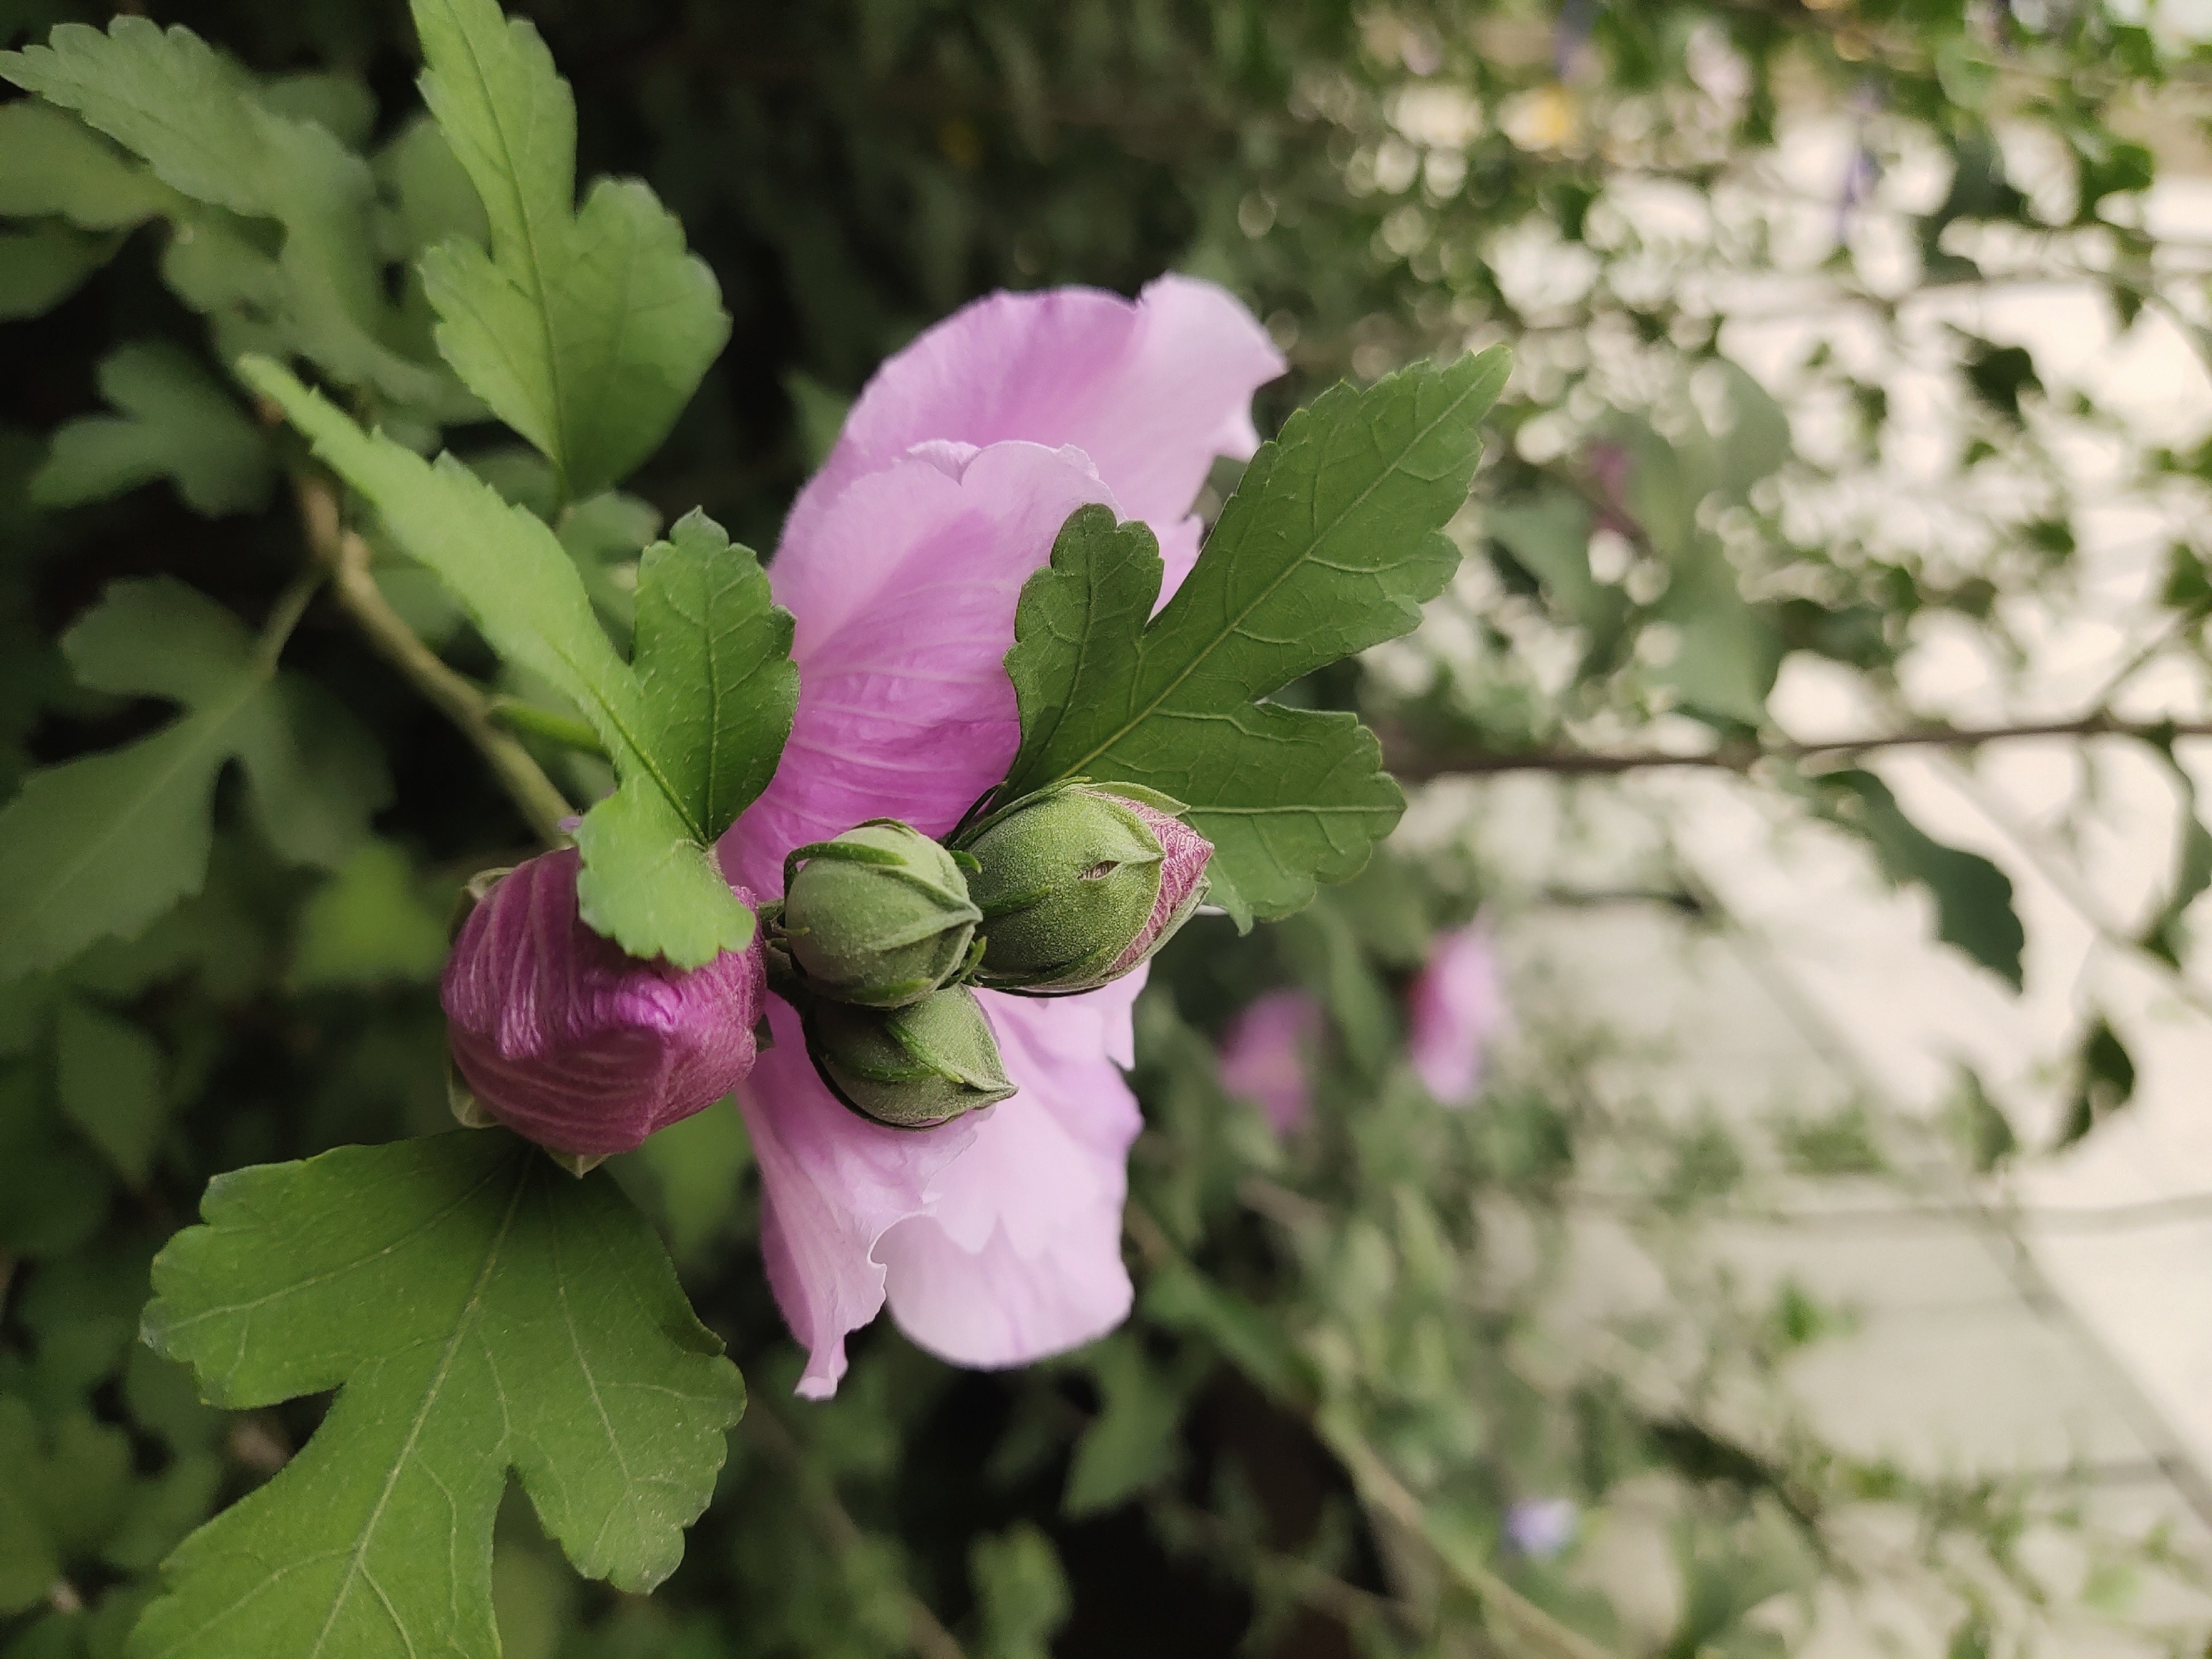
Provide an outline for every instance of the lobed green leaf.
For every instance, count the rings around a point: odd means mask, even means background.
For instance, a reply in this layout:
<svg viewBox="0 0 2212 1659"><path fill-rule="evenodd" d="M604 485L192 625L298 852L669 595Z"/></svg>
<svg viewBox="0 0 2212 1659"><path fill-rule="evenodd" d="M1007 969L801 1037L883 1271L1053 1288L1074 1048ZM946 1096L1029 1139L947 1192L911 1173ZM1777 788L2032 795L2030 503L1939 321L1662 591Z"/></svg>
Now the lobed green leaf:
<svg viewBox="0 0 2212 1659"><path fill-rule="evenodd" d="M0 75L57 105L80 112L87 123L147 161L158 178L186 196L246 216L261 215L284 188L284 160L278 147L270 143L249 81L198 35L180 26L166 31L142 16L117 17L108 32L72 22L57 26L46 43L0 55Z"/></svg>
<svg viewBox="0 0 2212 1659"><path fill-rule="evenodd" d="M26 1401L0 1395L0 1615L19 1612L42 1599L60 1576L63 1565L93 1552L118 1521L131 1486L131 1449L128 1437L119 1429L99 1423L82 1410L65 1413L50 1431L42 1427Z"/></svg>
<svg viewBox="0 0 2212 1659"><path fill-rule="evenodd" d="M1821 775L1810 784L1815 800L1832 820L1864 836L1887 878L1896 884L1916 883L1925 887L1936 902L1939 936L2020 991L2023 983L2024 930L2013 905L2013 886L2007 875L1986 858L1936 841L1906 817L1887 785L1871 772L1850 769Z"/></svg>
<svg viewBox="0 0 2212 1659"><path fill-rule="evenodd" d="M767 574L704 514L695 511L674 525L668 539L647 549L639 562L634 659L652 740L681 791L697 802L704 823L726 827L769 784L788 734L798 696L799 672L788 659L794 626L790 614L774 605Z"/></svg>
<svg viewBox="0 0 2212 1659"><path fill-rule="evenodd" d="M577 1570L635 1594L652 1589L680 1560L684 1528L706 1507L744 1399L741 1377L688 1306L653 1233L605 1174L578 1180L505 1131L475 1131L377 1147L347 1147L302 1163L245 1169L211 1183L200 1225L179 1234L156 1260L143 1335L158 1352L191 1364L209 1401L234 1409L263 1406L334 1388L340 1391L319 1431L280 1474L188 1538L163 1566L163 1591L131 1635L131 1659L294 1659L310 1654L495 1659L501 1650L491 1602L492 1528L511 1469Z"/></svg>
<svg viewBox="0 0 2212 1659"><path fill-rule="evenodd" d="M143 1188L168 1115L166 1067L161 1050L143 1028L74 997L62 1003L56 1018L56 1080L62 1111L134 1188Z"/></svg>
<svg viewBox="0 0 2212 1659"><path fill-rule="evenodd" d="M98 367L99 389L119 414L72 419L54 434L46 461L29 483L31 498L43 507L65 507L106 500L159 477L171 478L188 506L205 517L259 510L267 504L275 476L267 435L188 354L165 342L142 342L118 347Z"/></svg>
<svg viewBox="0 0 2212 1659"><path fill-rule="evenodd" d="M421 88L453 153L481 197L490 229L489 252L463 238L445 242L423 258L422 277L438 316L437 346L463 380L501 418L548 456L563 499L587 497L623 478L658 447L726 339L729 324L713 273L687 250L680 225L640 181L599 179L576 208L574 101L532 24L504 19L494 0L415 0L412 9L426 58Z"/></svg>
<svg viewBox="0 0 2212 1659"><path fill-rule="evenodd" d="M126 228L174 210L177 197L115 146L63 110L33 99L0 106L0 216L63 218L81 229L103 231Z"/></svg>
<svg viewBox="0 0 2212 1659"><path fill-rule="evenodd" d="M0 76L69 111L145 161L155 179L184 199L171 209L187 232L173 244L163 273L191 305L223 313L270 344L301 352L336 379L450 417L473 408L440 367L416 361L398 348L401 321L382 289L382 264L374 238L377 191L369 166L324 124L283 113L246 76L190 30L125 15L103 31L74 22L56 27L46 44L0 54ZM275 221L283 231L281 250L272 257L224 222L227 214ZM48 143L42 153L70 171L18 187L65 195L87 161ZM111 200L88 210L95 218L137 210Z"/></svg>
<svg viewBox="0 0 2212 1659"><path fill-rule="evenodd" d="M1458 552L1440 529L1463 503L1480 448L1480 422L1504 383L1508 357L1500 349L1444 367L1419 365L1363 390L1338 386L1297 415L1253 459L1188 579L1152 622L1163 570L1152 535L1140 525L1116 526L1104 507L1080 508L1064 526L1049 565L1024 586L1006 665L1020 705L1024 738L1004 791L1009 798L1073 775L1144 785L1188 804L1189 821L1213 842L1212 895L1240 922L1290 914L1311 899L1316 884L1350 878L1402 811L1403 796L1380 769L1380 746L1353 717L1257 702L1298 677L1409 629L1456 567Z"/></svg>
<svg viewBox="0 0 2212 1659"><path fill-rule="evenodd" d="M26 232L0 233L0 321L42 316L70 295L113 255L120 239L85 233L64 223L48 222Z"/></svg>
<svg viewBox="0 0 2212 1659"><path fill-rule="evenodd" d="M356 988L389 983L434 982L447 955L447 929L446 915L424 897L414 866L399 847L387 841L369 840L301 905L286 981L292 989Z"/></svg>
<svg viewBox="0 0 2212 1659"><path fill-rule="evenodd" d="M50 1106L48 1083L26 1066L0 1066L0 1249L15 1256L35 1260L73 1249L101 1228L108 1212L111 1184L96 1157L65 1133ZM19 1010L26 1000L21 986L9 990L9 1006ZM0 1521L0 1554L7 1550L4 1521Z"/></svg>
<svg viewBox="0 0 2212 1659"><path fill-rule="evenodd" d="M2166 899L2138 937L2141 946L2176 969L2181 966L2189 941L2185 921L2191 907L2212 884L2212 833L2203 825L2195 779L2175 755L2171 736L2153 742L2175 784L2181 813L2173 882Z"/></svg>

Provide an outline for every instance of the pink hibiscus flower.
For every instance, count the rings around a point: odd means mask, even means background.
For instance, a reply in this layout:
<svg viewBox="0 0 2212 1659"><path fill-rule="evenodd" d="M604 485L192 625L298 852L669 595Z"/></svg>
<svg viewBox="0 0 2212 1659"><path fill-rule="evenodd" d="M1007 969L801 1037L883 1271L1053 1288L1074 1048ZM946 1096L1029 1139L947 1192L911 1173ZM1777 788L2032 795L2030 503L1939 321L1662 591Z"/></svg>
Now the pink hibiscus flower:
<svg viewBox="0 0 2212 1659"><path fill-rule="evenodd" d="M1437 1102L1451 1107L1466 1104L1479 1091L1486 1048L1504 1024L1507 1012L1496 952L1486 927L1478 921L1437 936L1427 962L1407 991L1408 1055L1415 1073Z"/></svg>
<svg viewBox="0 0 2212 1659"><path fill-rule="evenodd" d="M1048 560L1059 526L1078 505L1103 501L1159 536L1170 592L1195 562L1201 526L1189 511L1216 455L1249 456L1258 442L1248 413L1252 392L1285 368L1266 333L1234 299L1210 283L1168 276L1133 302L1083 289L988 298L938 325L884 364L856 403L832 455L795 502L769 573L777 599L793 614L801 690L792 736L775 781L724 838L720 851L732 881L764 895L780 892L784 854L873 817L896 817L941 836L1006 771L1019 741L1016 701L1003 667L1022 582ZM799 1392L830 1395L846 1368L845 1339L884 1306L914 1341L949 1360L974 1366L1013 1365L1092 1340L1126 1316L1132 1292L1119 1248L1127 1152L1140 1119L1121 1070L1132 1062L1130 1014L1141 970L1093 993L1048 1000L981 993L1018 1094L988 1109L918 1133L871 1123L842 1107L815 1075L793 1011L771 999L775 1044L738 1091L764 1182L763 1248L773 1291L809 1358Z"/></svg>

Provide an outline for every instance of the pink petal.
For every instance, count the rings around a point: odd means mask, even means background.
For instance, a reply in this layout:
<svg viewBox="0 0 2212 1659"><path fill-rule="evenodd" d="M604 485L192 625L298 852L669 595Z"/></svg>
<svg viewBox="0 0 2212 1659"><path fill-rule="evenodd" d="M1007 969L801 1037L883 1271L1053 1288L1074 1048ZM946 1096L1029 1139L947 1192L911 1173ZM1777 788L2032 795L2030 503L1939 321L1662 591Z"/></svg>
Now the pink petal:
<svg viewBox="0 0 2212 1659"><path fill-rule="evenodd" d="M1111 1330L1127 1316L1133 1291L1120 1247L1127 1148L1142 1127L1137 1103L1116 1065L1130 1061L1130 1008L1145 976L1141 970L1096 992L1049 1001L981 992L1009 1073L1022 1090L984 1115L972 1146L939 1176L931 1210L893 1227L880 1243L893 1317L915 1343L951 1362L983 1368L1018 1364L1079 1346Z"/></svg>
<svg viewBox="0 0 2212 1659"><path fill-rule="evenodd" d="M786 1321L810 1357L797 1392L807 1398L833 1395L846 1369L845 1337L872 1319L884 1305L886 1270L878 1255L878 1243L890 1228L930 1207L932 1182L977 1136L972 1117L926 1131L901 1131L872 1122L843 1107L822 1085L805 1052L797 1013L778 999L769 1010L776 1046L766 1052L738 1093L761 1170L763 1193L763 1245L770 1285Z"/></svg>
<svg viewBox="0 0 2212 1659"><path fill-rule="evenodd" d="M1504 1025L1507 1014L1498 963L1487 929L1479 922L1440 935L1432 945L1430 958L1408 990L1408 1054L1414 1070L1435 1100L1447 1105L1465 1104L1479 1090L1486 1048Z"/></svg>
<svg viewBox="0 0 2212 1659"><path fill-rule="evenodd" d="M1213 850L1212 844L1189 825L1142 802L1131 800L1126 803L1152 833L1164 854L1160 885L1144 928L1112 966L1111 972L1123 973L1161 947L1163 932L1188 904L1192 906Z"/></svg>
<svg viewBox="0 0 2212 1659"><path fill-rule="evenodd" d="M872 817L897 817L934 836L949 830L976 798L1002 778L1018 744L1018 708L1003 665L1022 583L1046 560L1061 523L1078 505L1111 500L1080 453L1006 442L963 454L949 449L895 463L860 480L816 517L805 540L795 522L770 570L777 599L796 618L793 657L800 668L800 693L792 734L775 779L721 842L724 868L761 891L781 892L782 857L794 847L833 836Z"/></svg>
<svg viewBox="0 0 2212 1659"><path fill-rule="evenodd" d="M1309 1072L1309 1051L1319 1035L1322 1021L1322 1005L1309 993L1294 988L1264 992L1239 1013L1223 1036L1218 1055L1218 1077L1224 1091L1257 1105L1279 1134L1290 1134L1304 1124L1310 1112L1311 1085Z"/></svg>
<svg viewBox="0 0 2212 1659"><path fill-rule="evenodd" d="M830 459L793 505L784 545L814 539L816 520L853 482L933 440L981 446L1011 441L1079 448L1089 457L1126 515L1145 520L1160 538L1170 593L1195 559L1199 526L1188 513L1216 456L1249 457L1258 444L1249 411L1253 391L1285 372L1285 362L1251 313L1226 290L1199 279L1169 275L1148 285L1134 302L1100 290L1066 287L1036 294L996 294L974 303L929 330L883 366L856 402Z"/></svg>
<svg viewBox="0 0 2212 1659"><path fill-rule="evenodd" d="M1123 1154L1139 1126L1135 1103L1116 1067L1133 1062L1130 1011L1142 972L1097 993L1047 1002L981 994L1019 1093L990 1109L930 1131L905 1132L872 1123L845 1109L823 1087L805 1054L797 1015L779 1000L769 1006L776 1042L738 1092L763 1173L764 1257L779 1308L810 1358L797 1392L811 1399L832 1395L846 1368L845 1337L875 1317L889 1293L897 1321L921 1344L963 1364L1011 1364L1089 1340L1126 1316L1131 1291L1119 1250Z"/></svg>
<svg viewBox="0 0 2212 1659"><path fill-rule="evenodd" d="M692 971L631 957L580 921L576 903L577 853L565 848L532 859L499 879L468 916L448 960L441 988L453 1061L471 1091L491 1115L527 1138L557 1152L598 1158L632 1149L659 1128L692 1115L728 1092L751 1066L764 988L761 941Z"/></svg>

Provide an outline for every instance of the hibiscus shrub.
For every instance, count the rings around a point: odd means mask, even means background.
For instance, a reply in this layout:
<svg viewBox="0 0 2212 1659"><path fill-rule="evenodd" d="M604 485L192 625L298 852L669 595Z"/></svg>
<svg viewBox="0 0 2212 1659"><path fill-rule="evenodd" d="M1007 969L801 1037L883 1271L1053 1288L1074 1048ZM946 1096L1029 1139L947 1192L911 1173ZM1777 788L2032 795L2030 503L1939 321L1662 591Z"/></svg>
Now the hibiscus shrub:
<svg viewBox="0 0 2212 1659"><path fill-rule="evenodd" d="M323 102L257 85L183 26L64 24L0 64L38 101L11 106L33 183L82 220L73 177L89 169L169 222L163 281L206 324L214 369L174 359L197 403L174 473L283 473L298 510L297 569L258 626L172 577L115 581L71 629L64 651L87 690L171 700L184 711L143 737L29 773L0 820L6 976L62 988L71 963L207 894L218 778L238 758L262 837L286 861L360 884L358 926L413 896L369 821L390 787L354 717L287 680L286 647L310 606L326 602L466 736L550 851L472 874L443 981L459 1131L228 1171L153 1261L144 1341L207 1406L247 1412L336 1388L328 1414L280 1470L177 1541L131 1628L134 1650L182 1655L498 1650L491 1533L509 1469L577 1571L635 1592L659 1585L710 1497L745 1393L631 1200L596 1164L735 1095L757 1173L764 1279L808 1358L799 1393L835 1394L850 1334L885 1304L916 1345L959 1365L1015 1366L1079 1347L1123 1322L1133 1297L1121 1250L1133 1002L1152 953L1209 895L1240 927L1289 915L1359 867L1403 806L1373 738L1348 716L1260 702L1294 679L1412 627L1460 557L1440 529L1466 500L1503 352L1329 394L1260 447L1249 399L1285 366L1263 329L1222 289L1165 277L1132 302L1089 289L989 298L927 332L873 376L787 521L770 571L697 511L653 540L653 514L617 489L664 437L729 335L716 282L642 183L575 179L574 104L534 27L483 0L422 0L423 117L368 155L346 142ZM447 665L417 623L430 602L489 653L495 691ZM144 1182L161 1155L159 1120L92 1137L126 1184ZM1221 457L1251 462L1206 538L1191 506ZM520 735L581 755L599 771L556 781Z"/></svg>
<svg viewBox="0 0 2212 1659"><path fill-rule="evenodd" d="M0 301L15 363L0 442L0 1654L12 1659L1043 1654L1624 1653L1651 1635L1566 1568L1592 1517L1663 1491L1684 1592L1656 1645L1680 1654L1777 1650L1776 1598L1843 1584L1827 1505L1912 1501L1942 1547L1954 1652L1987 1651L1996 1583L2035 1602L2010 1540L2062 1511L2048 1491L1919 1480L1816 1443L1771 1386L1826 1316L1808 1298L1747 1310L1650 1243L1697 1341L1691 1381L1656 1391L1602 1346L1529 1358L1565 1292L1577 1171L1628 1172L1615 1197L1669 1224L1738 1166L1711 1127L1587 1108L1588 1034L1544 1032L1503 1073L1486 1064L1506 1009L1477 873L1455 848L1387 847L1403 808L1352 659L1413 629L1480 544L1462 518L1509 363L1455 309L1401 299L1394 222L1341 191L1347 159L1279 118L1349 96L1328 75L1381 40L1410 70L1447 34L1334 4L1073 9L1151 106L1071 106L1054 153L1025 19L985 3L936 21L951 84L992 58L1006 89L940 111L886 66L919 23L884 5L759 19L544 16L589 45L564 64L491 0L84 19L39 14L0 60ZM2019 932L1994 868L1920 836L1868 774L1837 772L1802 793L1938 894L1948 938L2017 976ZM1741 743L1781 653L1771 616L1708 586L1681 714ZM1517 445L1490 476L1498 571L1601 609L1615 599L1546 561L1564 500ZM1416 772L1544 736L1441 689L1390 710ZM1735 497L1780 464L1738 379ZM871 133L854 68L890 105L914 95L927 147ZM1578 182L1499 163L1493 201L1568 201ZM1629 659L1626 612L1593 617L1591 662ZM1261 239L1310 208L1304 263L1276 264ZM1506 1212L1534 1243L1525 1272L1497 1270ZM1656 1346L1635 1318L1593 1322L1606 1344ZM726 102L680 94L687 73L729 77ZM2112 1571L2165 1558L2093 1541Z"/></svg>

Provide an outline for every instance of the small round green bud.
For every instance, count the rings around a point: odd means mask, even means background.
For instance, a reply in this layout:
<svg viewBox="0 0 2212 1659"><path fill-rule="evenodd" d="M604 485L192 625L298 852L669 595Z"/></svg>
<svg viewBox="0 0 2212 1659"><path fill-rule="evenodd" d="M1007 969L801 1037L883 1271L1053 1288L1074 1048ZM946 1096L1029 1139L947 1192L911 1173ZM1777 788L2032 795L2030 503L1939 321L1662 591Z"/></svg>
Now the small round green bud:
<svg viewBox="0 0 2212 1659"><path fill-rule="evenodd" d="M830 842L800 848L788 856L781 935L793 963L811 989L830 999L874 1008L896 1008L925 997L963 967L981 913L970 899L960 866L946 849L905 823L871 819Z"/></svg>
<svg viewBox="0 0 2212 1659"><path fill-rule="evenodd" d="M1146 803L1087 786L1068 785L1042 792L988 819L963 847L979 866L969 879L969 892L982 913L984 934L976 984L1036 994L1064 994L1094 989L1145 962L1187 919L1203 897L1210 843L1170 813Z"/></svg>
<svg viewBox="0 0 2212 1659"><path fill-rule="evenodd" d="M826 1086L848 1108L878 1122L899 1128L927 1128L1013 1095L1017 1087L1006 1075L994 1034L978 999L964 987L952 987L895 1010L876 1010L811 998L802 1015L809 1054Z"/></svg>

